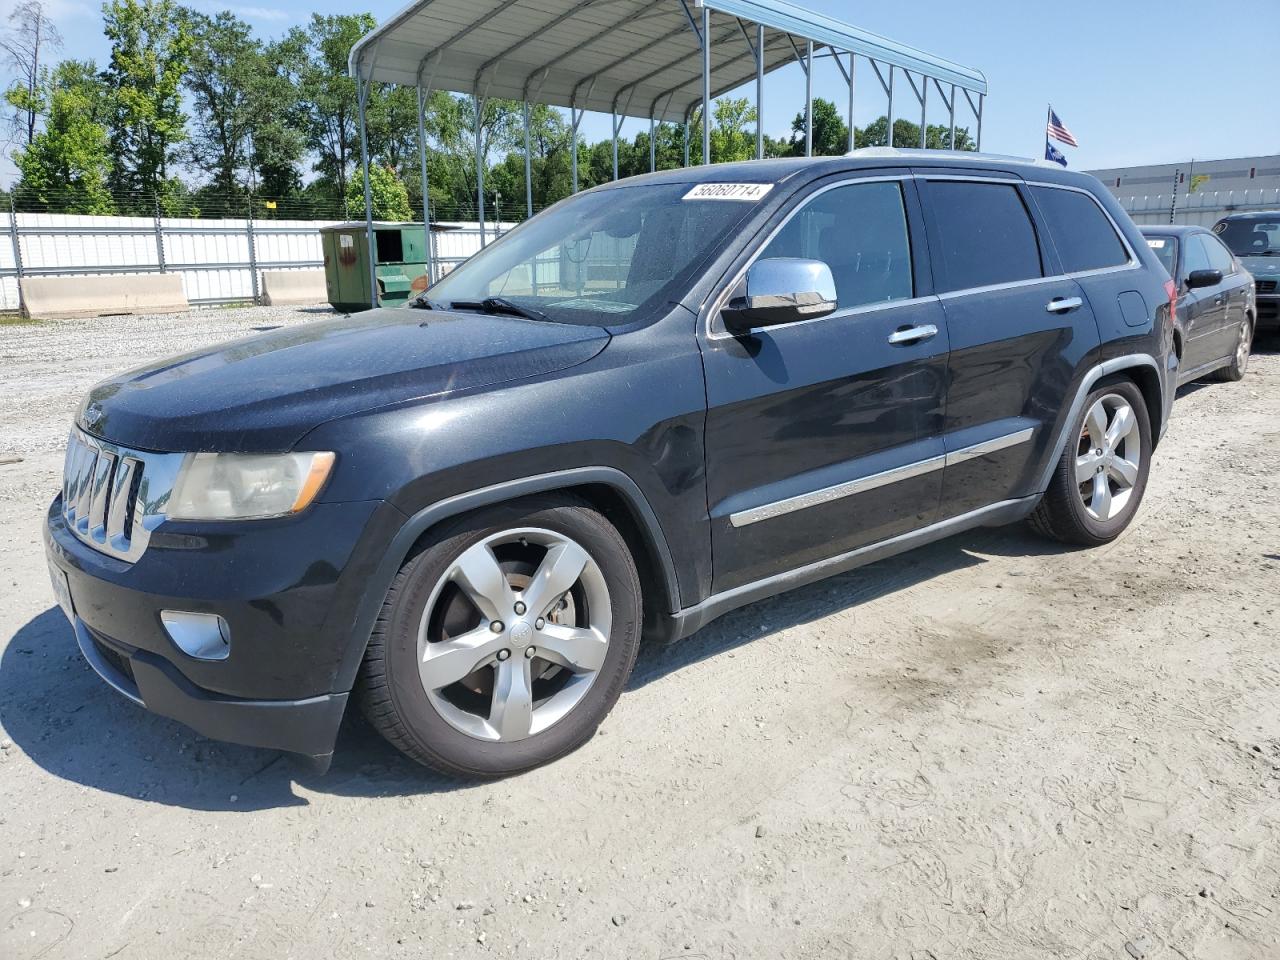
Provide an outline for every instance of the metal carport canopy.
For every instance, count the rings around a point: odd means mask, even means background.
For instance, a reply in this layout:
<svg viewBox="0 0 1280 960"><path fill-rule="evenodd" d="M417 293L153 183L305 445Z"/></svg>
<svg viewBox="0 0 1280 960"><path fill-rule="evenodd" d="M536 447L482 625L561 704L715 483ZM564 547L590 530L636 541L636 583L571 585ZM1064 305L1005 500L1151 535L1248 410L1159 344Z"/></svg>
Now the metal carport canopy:
<svg viewBox="0 0 1280 960"><path fill-rule="evenodd" d="M801 59L804 39L839 53L851 53L983 96L988 89L982 73L780 0L687 0L583 0L416 0L358 42L350 52L350 73L360 79L455 92L679 122L702 96L701 7L723 15L712 21L710 56L713 97L756 79L755 24L764 28L764 73Z"/></svg>

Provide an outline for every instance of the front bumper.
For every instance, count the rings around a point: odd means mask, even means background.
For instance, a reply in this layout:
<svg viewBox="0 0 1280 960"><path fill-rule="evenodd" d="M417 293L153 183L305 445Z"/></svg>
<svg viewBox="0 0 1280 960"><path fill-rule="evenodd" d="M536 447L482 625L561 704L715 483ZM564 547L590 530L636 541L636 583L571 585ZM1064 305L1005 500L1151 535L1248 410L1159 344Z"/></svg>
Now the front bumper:
<svg viewBox="0 0 1280 960"><path fill-rule="evenodd" d="M160 656L95 635L80 617L73 615L73 626L81 653L97 674L120 694L152 712L176 720L207 737L245 745L286 751L305 755L321 766L327 766L349 694L327 694L300 700L254 700L229 697L198 688Z"/></svg>
<svg viewBox="0 0 1280 960"><path fill-rule="evenodd" d="M317 504L296 518L222 525L165 523L155 531L145 553L131 564L93 549L67 529L59 498L50 506L44 531L46 554L62 602L85 659L109 686L152 712L175 719L210 738L303 754L324 765L331 754L353 679L343 668L367 638L356 637L353 624L373 571L400 516L390 505L375 503ZM229 627L231 645L225 659L211 660L188 656L170 637L161 620L162 609L221 615Z"/></svg>
<svg viewBox="0 0 1280 960"><path fill-rule="evenodd" d="M1255 302L1257 320L1256 324L1258 329L1273 329L1280 328L1280 295L1257 295Z"/></svg>

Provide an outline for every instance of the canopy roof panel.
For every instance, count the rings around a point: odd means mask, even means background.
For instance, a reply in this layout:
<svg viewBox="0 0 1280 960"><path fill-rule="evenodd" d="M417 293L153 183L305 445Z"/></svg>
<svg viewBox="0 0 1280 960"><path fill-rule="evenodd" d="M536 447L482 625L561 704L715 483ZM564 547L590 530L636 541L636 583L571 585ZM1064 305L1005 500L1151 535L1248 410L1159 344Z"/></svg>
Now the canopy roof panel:
<svg viewBox="0 0 1280 960"><path fill-rule="evenodd" d="M756 24L765 26L764 67L768 73L796 60L803 52L805 39L840 53L852 52L985 95L986 80L979 72L778 0L688 0L673 0L416 0L354 45L350 57L350 73L369 80L534 102L671 121L683 121L687 110L701 99L702 70L698 11L704 5L720 15L712 17L710 50L713 96L717 96L754 79Z"/></svg>

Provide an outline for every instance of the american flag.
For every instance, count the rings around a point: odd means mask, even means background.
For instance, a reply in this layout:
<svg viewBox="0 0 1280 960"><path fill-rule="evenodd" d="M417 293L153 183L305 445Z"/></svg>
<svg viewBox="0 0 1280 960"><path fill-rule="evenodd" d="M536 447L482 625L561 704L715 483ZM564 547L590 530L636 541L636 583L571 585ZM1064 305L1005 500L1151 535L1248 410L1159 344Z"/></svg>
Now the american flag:
<svg viewBox="0 0 1280 960"><path fill-rule="evenodd" d="M1077 147L1078 143L1074 137L1062 122L1050 106L1047 128L1047 132L1048 136L1072 147Z"/></svg>

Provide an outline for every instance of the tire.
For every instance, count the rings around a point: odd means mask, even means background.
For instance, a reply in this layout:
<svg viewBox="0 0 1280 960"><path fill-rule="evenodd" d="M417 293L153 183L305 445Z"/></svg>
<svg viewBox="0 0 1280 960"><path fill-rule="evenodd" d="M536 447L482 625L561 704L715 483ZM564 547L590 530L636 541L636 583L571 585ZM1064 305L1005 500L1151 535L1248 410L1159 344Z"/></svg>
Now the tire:
<svg viewBox="0 0 1280 960"><path fill-rule="evenodd" d="M635 562L622 536L597 510L577 498L537 496L472 513L446 523L404 563L389 590L371 636L357 684L357 698L366 717L383 736L410 758L450 775L468 778L497 778L522 772L562 757L587 741L614 705L634 665L643 626L641 589Z"/></svg>
<svg viewBox="0 0 1280 960"><path fill-rule="evenodd" d="M1100 385L1088 395L1082 411L1070 428L1069 439L1043 497L1028 520L1038 533L1062 542L1088 546L1101 545L1115 539L1128 526L1141 502L1148 476L1152 447L1151 426L1145 401L1137 385L1125 378ZM1114 428L1121 409L1128 409L1133 425L1112 443L1105 440L1100 445L1092 434L1101 432L1105 438ZM1106 417L1104 430L1096 412Z"/></svg>
<svg viewBox="0 0 1280 960"><path fill-rule="evenodd" d="M1236 382L1242 379L1247 369L1252 343L1254 331L1254 322L1251 317L1247 317L1240 323L1235 349L1230 364L1213 372L1211 379L1222 382Z"/></svg>

